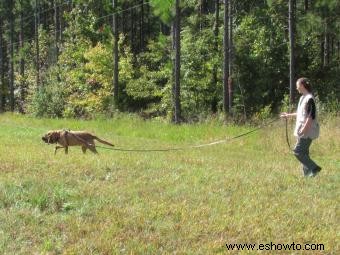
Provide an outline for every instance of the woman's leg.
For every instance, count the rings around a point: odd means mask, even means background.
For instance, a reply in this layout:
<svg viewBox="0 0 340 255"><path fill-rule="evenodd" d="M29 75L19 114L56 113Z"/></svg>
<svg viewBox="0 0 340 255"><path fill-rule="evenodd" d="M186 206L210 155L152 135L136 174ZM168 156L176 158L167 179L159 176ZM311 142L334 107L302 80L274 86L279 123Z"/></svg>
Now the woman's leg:
<svg viewBox="0 0 340 255"><path fill-rule="evenodd" d="M315 176L321 169L314 161L310 159L309 154L309 148L311 144L312 140L309 138L299 138L296 145L294 149L294 154L298 160L302 163L305 177L306 176Z"/></svg>

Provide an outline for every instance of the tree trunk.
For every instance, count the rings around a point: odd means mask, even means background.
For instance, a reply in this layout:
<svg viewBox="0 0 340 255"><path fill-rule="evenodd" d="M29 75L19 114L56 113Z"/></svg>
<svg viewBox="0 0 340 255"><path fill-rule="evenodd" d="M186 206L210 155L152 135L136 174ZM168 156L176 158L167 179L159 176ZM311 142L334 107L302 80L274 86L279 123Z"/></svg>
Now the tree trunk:
<svg viewBox="0 0 340 255"><path fill-rule="evenodd" d="M24 113L24 104L26 96L26 86L24 77L25 73L25 61L23 55L24 54L20 54L20 74L21 78L20 85L20 97L19 112ZM24 20L23 22L24 15L24 11L22 6L21 5L20 16L20 25L19 44L19 48L22 49L24 48Z"/></svg>
<svg viewBox="0 0 340 255"><path fill-rule="evenodd" d="M127 27L126 21L127 21L129 17L128 12L124 11L121 14L121 30L124 35L126 34L127 36L128 32ZM126 4L125 0L122 4L122 9L124 10L128 8L126 5Z"/></svg>
<svg viewBox="0 0 340 255"><path fill-rule="evenodd" d="M233 83L232 79L233 65L233 4L232 0L229 0L229 9L228 7L229 15L228 13L229 19L229 33L228 44L229 48L228 61L229 65L228 69L229 69L228 89L229 94L228 92L229 97L228 101L229 105L228 106L229 110L229 114L232 114L233 93Z"/></svg>
<svg viewBox="0 0 340 255"><path fill-rule="evenodd" d="M211 109L213 113L216 113L217 111L217 106L218 102L217 95L217 64L215 63L213 64L212 77L212 96ZM215 0L215 13L214 32L214 51L216 54L217 56L218 52L218 45L219 25L219 0Z"/></svg>
<svg viewBox="0 0 340 255"><path fill-rule="evenodd" d="M229 51L229 47L228 43L229 33L228 29L229 25L228 26L229 21L228 14L229 13L228 8L229 2L230 1L226 0L224 2L224 27L223 48L223 59L224 57L223 66L223 111L225 115L225 117L227 117L228 109L228 90L229 70L229 57L228 59Z"/></svg>
<svg viewBox="0 0 340 255"><path fill-rule="evenodd" d="M215 0L215 15L214 32L214 37L215 35L214 48L217 53L218 51L218 43L219 27L219 1L221 0Z"/></svg>
<svg viewBox="0 0 340 255"><path fill-rule="evenodd" d="M174 117L173 121L177 124L180 123L181 119L180 95L180 65L181 67L180 58L180 14L181 16L180 10L179 3L180 5L180 0L175 0L175 16L173 24L173 35L175 56L174 63L174 80L173 93L174 103L173 101L174 107Z"/></svg>
<svg viewBox="0 0 340 255"><path fill-rule="evenodd" d="M324 60L323 61L323 66L326 67L329 65L329 40L328 23L326 18L324 28L324 49L323 54L324 52L323 56Z"/></svg>
<svg viewBox="0 0 340 255"><path fill-rule="evenodd" d="M119 79L119 71L118 66L119 62L118 45L119 38L118 31L118 25L117 14L115 13L117 10L116 5L117 7L117 0L112 0L113 12L114 13L112 17L112 26L114 39L113 46L113 59L114 63L113 70L113 93L115 108L119 110L119 83L118 85Z"/></svg>
<svg viewBox="0 0 340 255"><path fill-rule="evenodd" d="M11 2L9 10L9 18L10 32L9 51L9 57L10 55L9 62L9 92L10 110L13 111L14 111L15 106L14 95L14 32L15 34L14 27L14 13L13 15L14 4L15 3Z"/></svg>
<svg viewBox="0 0 340 255"><path fill-rule="evenodd" d="M36 86L39 91L40 85L40 59L39 54L40 56L39 45L39 22L38 5L39 4L38 0L35 0L35 39L36 57Z"/></svg>
<svg viewBox="0 0 340 255"><path fill-rule="evenodd" d="M289 42L290 48L289 46L290 54L290 69L289 73L290 87L290 95L289 99L291 108L294 102L294 89L295 69L295 61L294 57L295 53L294 49L295 41L294 28L295 24L294 15L294 10L293 8L294 4L294 0L289 0Z"/></svg>
<svg viewBox="0 0 340 255"><path fill-rule="evenodd" d="M73 10L74 6L73 0L69 0L68 2L68 6L69 12Z"/></svg>
<svg viewBox="0 0 340 255"><path fill-rule="evenodd" d="M55 57L56 63L58 62L59 54L59 32L61 31L58 31L60 27L59 12L58 0L54 0L54 18L55 36Z"/></svg>
<svg viewBox="0 0 340 255"><path fill-rule="evenodd" d="M204 0L200 0L199 13L199 28L201 32L203 28L203 14L204 4Z"/></svg>
<svg viewBox="0 0 340 255"><path fill-rule="evenodd" d="M140 0L141 7L140 14L140 27L139 40L140 42L139 49L140 47L139 51L142 51L144 47L144 0Z"/></svg>
<svg viewBox="0 0 340 255"><path fill-rule="evenodd" d="M151 22L150 21L150 4L148 3L146 3L146 19L145 30L146 40L144 37L145 42L147 42L150 37L152 33L152 28L150 26Z"/></svg>
<svg viewBox="0 0 340 255"><path fill-rule="evenodd" d="M134 40L135 34L135 19L134 17L135 13L134 8L131 8L130 11L130 40L131 50L135 55L135 38Z"/></svg>
<svg viewBox="0 0 340 255"><path fill-rule="evenodd" d="M39 16L40 21L39 19L39 24L41 24L41 27L44 29L46 29L47 20L47 16L48 12L47 11L43 11L39 14L40 18ZM39 1L39 8L41 8L41 10L45 10L49 9L49 7L45 5L47 4L42 0L43 1Z"/></svg>
<svg viewBox="0 0 340 255"><path fill-rule="evenodd" d="M60 5L58 14L59 18L59 28L58 26L59 32L59 44L62 44L63 40L63 34L65 23L64 25L63 15L64 11L64 7L63 6L65 5Z"/></svg>
<svg viewBox="0 0 340 255"><path fill-rule="evenodd" d="M309 8L309 0L305 0L304 3L304 11L307 12Z"/></svg>
<svg viewBox="0 0 340 255"><path fill-rule="evenodd" d="M336 38L334 37L332 37L332 59L336 59L336 52L335 51L336 47L335 43L336 45Z"/></svg>
<svg viewBox="0 0 340 255"><path fill-rule="evenodd" d="M324 54L325 45L324 47L325 42L324 39L324 35L321 35L319 41L320 39L320 53L321 67L324 67L325 65L324 58L325 52Z"/></svg>
<svg viewBox="0 0 340 255"><path fill-rule="evenodd" d="M6 101L5 94L5 62L4 58L5 56L4 52L5 46L3 38L3 20L1 17L0 22L0 113L4 111L5 109L5 99Z"/></svg>

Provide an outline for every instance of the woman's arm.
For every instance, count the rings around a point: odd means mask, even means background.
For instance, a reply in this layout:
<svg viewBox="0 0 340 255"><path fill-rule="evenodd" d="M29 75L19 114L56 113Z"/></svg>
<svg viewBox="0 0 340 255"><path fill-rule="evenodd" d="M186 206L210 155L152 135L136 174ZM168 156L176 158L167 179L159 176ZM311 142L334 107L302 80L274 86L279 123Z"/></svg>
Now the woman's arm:
<svg viewBox="0 0 340 255"><path fill-rule="evenodd" d="M300 129L298 132L299 136L302 136L308 132L311 127L312 121L313 120L312 117L308 117L305 123Z"/></svg>
<svg viewBox="0 0 340 255"><path fill-rule="evenodd" d="M315 118L316 114L316 110L315 103L313 99L309 99L309 101L307 103L307 112L308 116L305 123L304 124L300 129L299 131L299 135L303 135L307 133L311 127L312 123L312 122Z"/></svg>
<svg viewBox="0 0 340 255"><path fill-rule="evenodd" d="M284 112L280 114L280 117L283 118L296 117L297 113L290 113Z"/></svg>

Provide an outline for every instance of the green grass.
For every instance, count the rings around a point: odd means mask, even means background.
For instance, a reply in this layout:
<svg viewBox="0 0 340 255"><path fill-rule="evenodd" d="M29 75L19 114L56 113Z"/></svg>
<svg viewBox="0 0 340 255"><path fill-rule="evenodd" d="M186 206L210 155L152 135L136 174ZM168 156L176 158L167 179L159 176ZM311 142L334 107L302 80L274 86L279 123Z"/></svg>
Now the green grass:
<svg viewBox="0 0 340 255"><path fill-rule="evenodd" d="M324 168L317 178L307 179L302 177L299 163L288 150L284 134L284 123L280 121L258 132L231 142L203 148L178 151L145 153L112 151L99 148L99 155L88 154L83 155L80 148L71 147L67 156L61 150L54 156L54 146L44 144L40 138L47 130L65 128L90 131L122 148L163 148L182 147L215 141L249 131L252 127L222 126L217 121L203 124L175 126L157 121L147 122L131 117L123 117L113 120L102 120L92 121L39 119L4 113L0 119L0 254L314 254L340 254L339 240L340 118L334 118L323 122L321 137L312 144L311 151L312 158ZM274 251L227 251L225 243L323 243L326 251Z"/></svg>

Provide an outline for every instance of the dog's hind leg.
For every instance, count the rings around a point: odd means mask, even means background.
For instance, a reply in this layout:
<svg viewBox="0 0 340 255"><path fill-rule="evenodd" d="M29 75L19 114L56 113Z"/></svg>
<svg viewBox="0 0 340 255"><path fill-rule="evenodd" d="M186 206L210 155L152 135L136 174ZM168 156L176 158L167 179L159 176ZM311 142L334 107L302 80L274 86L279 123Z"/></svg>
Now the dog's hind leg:
<svg viewBox="0 0 340 255"><path fill-rule="evenodd" d="M65 148L65 154L68 154L68 146L63 147Z"/></svg>
<svg viewBox="0 0 340 255"><path fill-rule="evenodd" d="M95 147L96 146L88 146L88 147L93 153L97 154L98 153Z"/></svg>

